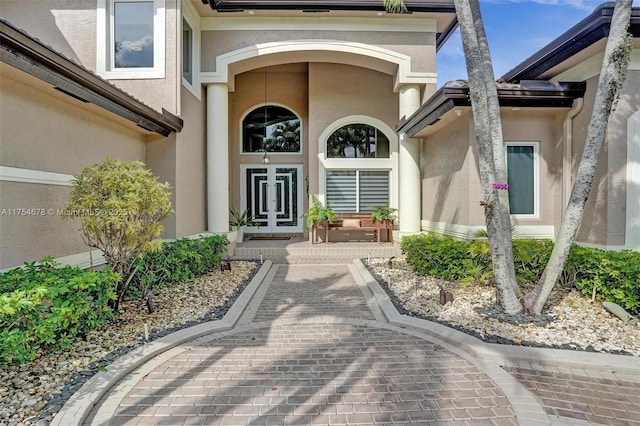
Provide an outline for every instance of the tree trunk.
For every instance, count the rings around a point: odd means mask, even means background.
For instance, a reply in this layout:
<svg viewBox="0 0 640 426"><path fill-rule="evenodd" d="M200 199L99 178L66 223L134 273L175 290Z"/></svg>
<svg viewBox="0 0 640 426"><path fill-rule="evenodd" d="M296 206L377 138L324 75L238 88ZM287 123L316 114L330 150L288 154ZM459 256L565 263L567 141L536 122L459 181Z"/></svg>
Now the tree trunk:
<svg viewBox="0 0 640 426"><path fill-rule="evenodd" d="M590 124L588 129L587 138L568 205L563 216L556 242L544 272L534 289L524 299L525 308L533 314L539 315L559 277L562 272L582 220L585 205L592 186L601 149L605 139L607 125L611 112L618 97L626 76L632 45L632 38L626 33L630 21L632 0L617 0L615 7L599 80Z"/></svg>
<svg viewBox="0 0 640 426"><path fill-rule="evenodd" d="M493 75L493 70L479 7L478 0L454 0L462 37L469 79L469 87L473 113L479 161L479 169L485 203L485 211L488 239L493 263L494 275L501 299L501 303L505 312L512 314L523 311L519 301L511 243L511 226L508 205L508 196L505 191L492 187L495 182L506 182L506 173L497 90Z"/></svg>

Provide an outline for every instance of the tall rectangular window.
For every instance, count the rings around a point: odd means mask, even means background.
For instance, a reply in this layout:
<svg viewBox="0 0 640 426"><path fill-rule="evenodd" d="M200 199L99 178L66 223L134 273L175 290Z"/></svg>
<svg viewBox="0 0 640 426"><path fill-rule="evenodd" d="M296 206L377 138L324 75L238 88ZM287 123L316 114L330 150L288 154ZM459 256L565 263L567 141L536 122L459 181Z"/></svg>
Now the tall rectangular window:
<svg viewBox="0 0 640 426"><path fill-rule="evenodd" d="M98 74L107 79L164 78L165 74L165 0L97 0L97 63L96 67Z"/></svg>
<svg viewBox="0 0 640 426"><path fill-rule="evenodd" d="M113 68L152 68L154 64L154 3L150 1L113 1L113 41L112 47Z"/></svg>
<svg viewBox="0 0 640 426"><path fill-rule="evenodd" d="M538 143L508 143L506 149L507 165L509 190L509 197L510 211L512 215L533 216L538 216Z"/></svg>
<svg viewBox="0 0 640 426"><path fill-rule="evenodd" d="M183 77L188 83L193 84L193 31L191 27L185 19L183 19L182 65L183 67L182 73Z"/></svg>
<svg viewBox="0 0 640 426"><path fill-rule="evenodd" d="M326 170L326 191L327 205L338 212L360 212L369 211L371 207L389 205L390 197L389 171L367 170Z"/></svg>

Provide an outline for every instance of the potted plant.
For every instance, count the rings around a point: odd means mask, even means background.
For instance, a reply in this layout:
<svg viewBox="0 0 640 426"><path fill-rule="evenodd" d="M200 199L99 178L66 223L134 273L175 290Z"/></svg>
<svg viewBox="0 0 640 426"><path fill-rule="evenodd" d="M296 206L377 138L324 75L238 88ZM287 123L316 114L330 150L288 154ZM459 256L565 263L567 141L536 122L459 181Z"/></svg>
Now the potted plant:
<svg viewBox="0 0 640 426"><path fill-rule="evenodd" d="M378 222L385 223L393 222L395 219L395 213L398 209L388 207L387 204L383 206L370 206L369 209L371 209L371 217L374 222Z"/></svg>
<svg viewBox="0 0 640 426"><path fill-rule="evenodd" d="M386 229L388 230L393 229L393 223L395 219L395 213L398 210L385 205L383 206L370 206L369 209L371 209L371 217L374 222L378 227L378 232L380 232L380 228ZM389 240L391 237L389 233L391 231L387 231L387 236Z"/></svg>
<svg viewBox="0 0 640 426"><path fill-rule="evenodd" d="M337 217L337 213L329 207L325 207L319 199L314 195L312 195L312 200L311 205L307 212L302 216L306 217L306 229L310 234L311 243L315 242L315 233L314 231L317 226L321 224L331 224Z"/></svg>
<svg viewBox="0 0 640 426"><path fill-rule="evenodd" d="M243 243L244 227L249 226L260 226L253 216L249 215L248 209L245 209L241 212L235 208L231 208L230 211L232 218L229 222L230 226L236 229L237 233L236 243Z"/></svg>

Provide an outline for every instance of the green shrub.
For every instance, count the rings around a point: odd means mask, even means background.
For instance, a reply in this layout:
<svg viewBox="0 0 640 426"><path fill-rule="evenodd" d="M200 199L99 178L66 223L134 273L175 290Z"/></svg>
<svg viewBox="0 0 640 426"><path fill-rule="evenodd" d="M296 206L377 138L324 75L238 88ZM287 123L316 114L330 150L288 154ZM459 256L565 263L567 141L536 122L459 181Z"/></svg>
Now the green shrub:
<svg viewBox="0 0 640 426"><path fill-rule="evenodd" d="M575 285L585 295L591 297L595 286L597 300L607 300L618 304L634 314L640 312L640 252L627 250L623 251L606 251L573 245L563 275L565 283ZM475 282L486 283L492 280L492 269L489 249L487 240L478 240L469 242L457 241L450 237L432 233L404 237L401 242L401 249L407 260L417 274L458 281L464 284ZM518 281L536 283L543 273L553 248L553 241L547 240L515 239L513 243L514 263Z"/></svg>
<svg viewBox="0 0 640 426"><path fill-rule="evenodd" d="M80 175L74 177L69 199L62 217L67 220L76 219L80 221L82 238L87 245L101 250L107 262L122 278L116 288L116 299L112 301L112 308L117 311L135 270L135 260L161 245L159 238L163 229L161 222L172 214L170 187L168 183L161 184L155 176L138 161L128 162L112 159L107 159L99 163L83 169Z"/></svg>
<svg viewBox="0 0 640 426"><path fill-rule="evenodd" d="M428 275L448 280L458 280L466 276L465 269L472 266L470 259L468 247L469 243L456 240L451 237L433 233L427 233L406 237L401 240L401 247L402 253L406 256L407 262L411 265L415 272L421 275ZM466 266L464 262L466 259Z"/></svg>
<svg viewBox="0 0 640 426"><path fill-rule="evenodd" d="M640 312L640 252L628 250L618 251L605 251L587 247L573 246L565 268L566 273L585 296L591 297L595 288L597 299L616 303L631 312L636 314Z"/></svg>
<svg viewBox="0 0 640 426"><path fill-rule="evenodd" d="M68 348L76 337L83 337L93 329L101 324L113 314L107 303L115 298L115 285L120 279L119 275L108 270L93 272L70 266L60 267L49 257L40 263L29 263L23 268L18 268L0 274L0 361L0 365L11 364L19 364L37 358L41 350L55 350Z"/></svg>
<svg viewBox="0 0 640 426"><path fill-rule="evenodd" d="M143 258L138 260L136 266L136 273L133 278L129 294L134 297L148 298L151 292L156 289L170 284L189 280L212 271L220 266L221 261L229 243L226 236L212 236L195 239L184 238L164 244L157 250L147 253Z"/></svg>

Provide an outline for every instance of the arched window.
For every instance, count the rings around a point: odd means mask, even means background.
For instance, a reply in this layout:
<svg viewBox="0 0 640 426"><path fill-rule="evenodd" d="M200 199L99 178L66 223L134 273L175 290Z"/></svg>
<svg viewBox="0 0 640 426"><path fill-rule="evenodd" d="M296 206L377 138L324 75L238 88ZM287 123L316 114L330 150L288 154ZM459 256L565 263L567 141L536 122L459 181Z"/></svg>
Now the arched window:
<svg viewBox="0 0 640 426"><path fill-rule="evenodd" d="M242 123L242 151L248 153L260 151L276 152L300 152L301 144L301 123L299 118L291 111L283 107L271 105L259 107L250 112L244 119Z"/></svg>
<svg viewBox="0 0 640 426"><path fill-rule="evenodd" d="M390 158L389 140L383 132L372 126L367 124L354 123L343 126L331 134L327 140L327 145L326 154L327 158Z"/></svg>

